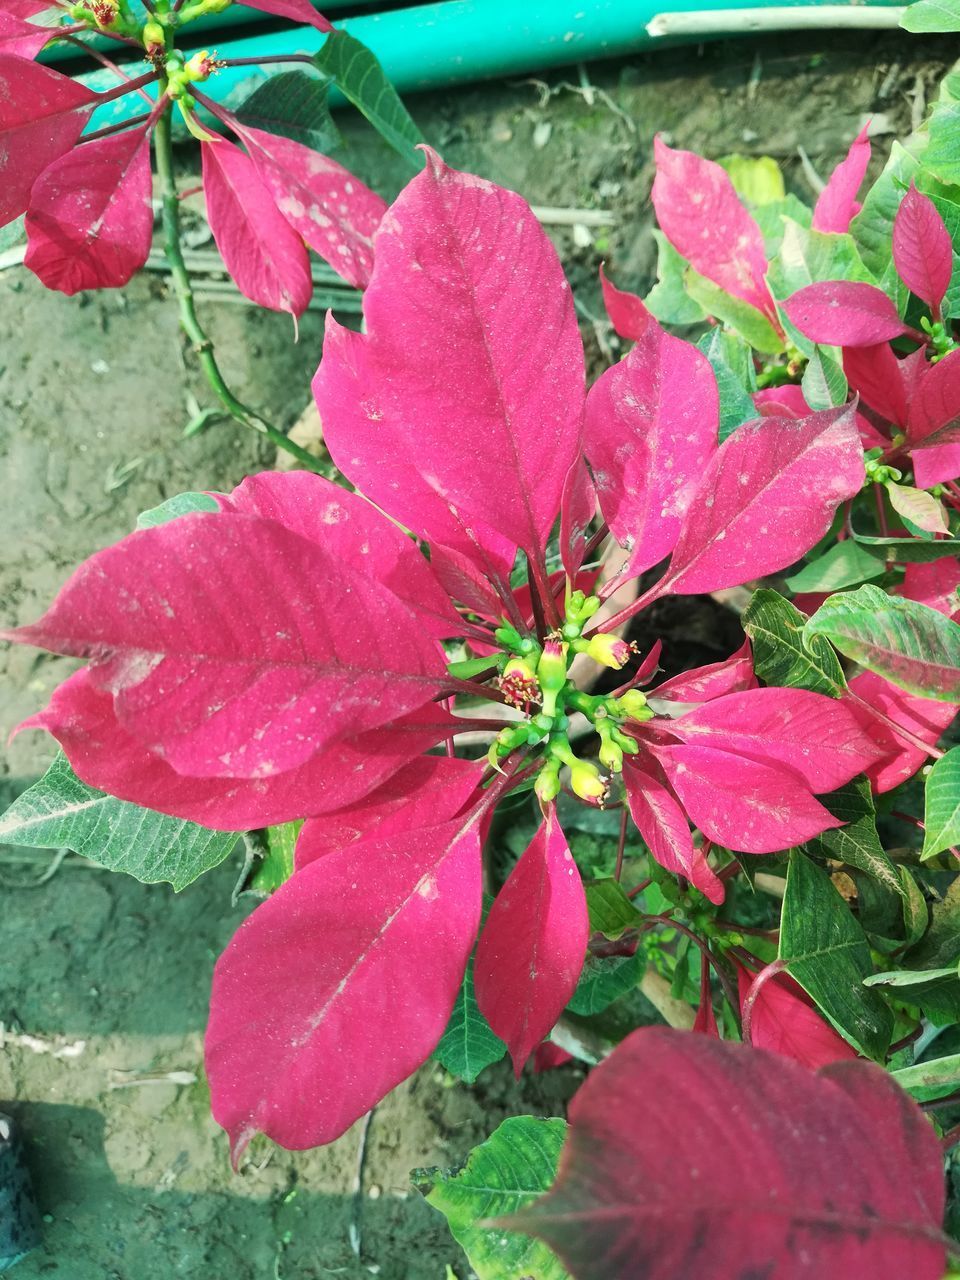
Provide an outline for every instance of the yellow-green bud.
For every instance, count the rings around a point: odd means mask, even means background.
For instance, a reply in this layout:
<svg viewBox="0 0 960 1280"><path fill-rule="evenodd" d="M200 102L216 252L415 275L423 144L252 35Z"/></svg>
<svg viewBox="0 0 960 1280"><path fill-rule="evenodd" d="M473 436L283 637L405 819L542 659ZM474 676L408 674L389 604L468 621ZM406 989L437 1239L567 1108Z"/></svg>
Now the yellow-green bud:
<svg viewBox="0 0 960 1280"><path fill-rule="evenodd" d="M620 714L629 719L637 721L646 721L653 718L653 713L647 704L646 698L641 691L632 688L622 695L617 701Z"/></svg>
<svg viewBox="0 0 960 1280"><path fill-rule="evenodd" d="M163 46L165 42L165 35L163 27L156 21L152 19L145 23L141 35L142 43L146 49L150 49Z"/></svg>
<svg viewBox="0 0 960 1280"><path fill-rule="evenodd" d="M575 759L570 767L570 777L571 787L575 794L584 800L602 807L607 791L607 785L596 766L587 761Z"/></svg>
<svg viewBox="0 0 960 1280"><path fill-rule="evenodd" d="M607 633L596 633L590 637L584 650L589 657L598 663L616 670L620 669L628 662L633 651L632 646L626 641L615 635Z"/></svg>
<svg viewBox="0 0 960 1280"><path fill-rule="evenodd" d="M534 785L535 794L542 803L548 803L556 798L561 789L559 775L559 761L548 759L544 763Z"/></svg>

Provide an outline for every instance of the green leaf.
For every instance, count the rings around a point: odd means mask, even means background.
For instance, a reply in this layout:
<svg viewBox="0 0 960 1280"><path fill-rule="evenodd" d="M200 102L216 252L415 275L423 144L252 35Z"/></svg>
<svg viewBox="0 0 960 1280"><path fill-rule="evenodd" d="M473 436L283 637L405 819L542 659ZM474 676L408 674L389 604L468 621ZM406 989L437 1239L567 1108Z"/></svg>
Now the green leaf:
<svg viewBox="0 0 960 1280"><path fill-rule="evenodd" d="M235 114L242 124L291 139L325 155L341 144L341 137L329 111L329 81L315 77L304 71L292 70L272 75L246 98Z"/></svg>
<svg viewBox="0 0 960 1280"><path fill-rule="evenodd" d="M862 984L872 972L870 948L864 933L826 873L796 849L790 855L782 914L779 953L790 972L839 1031L867 1056L881 1060L889 1044L893 1026L892 1013L878 996Z"/></svg>
<svg viewBox="0 0 960 1280"><path fill-rule="evenodd" d="M903 912L905 945L910 948L922 938L928 926L929 916L926 900L921 889L910 870L904 866L899 866L899 871L902 884L906 892L903 902Z"/></svg>
<svg viewBox="0 0 960 1280"><path fill-rule="evenodd" d="M567 1007L571 1012L583 1016L592 1016L603 1011L634 988L642 978L646 963L646 953L639 951L632 956L598 957L588 953L576 990Z"/></svg>
<svg viewBox="0 0 960 1280"><path fill-rule="evenodd" d="M759 417L751 393L757 389L755 369L751 347L738 335L715 325L696 345L709 361L716 377L720 400L720 415L718 439L721 443L741 424Z"/></svg>
<svg viewBox="0 0 960 1280"><path fill-rule="evenodd" d="M471 955L450 1019L433 1055L448 1072L469 1084L473 1084L483 1069L501 1059L506 1052L506 1045L494 1032L477 1005L474 988L474 959Z"/></svg>
<svg viewBox="0 0 960 1280"><path fill-rule="evenodd" d="M960 842L960 747L954 747L935 762L926 780L924 825L925 833L921 857L927 859Z"/></svg>
<svg viewBox="0 0 960 1280"><path fill-rule="evenodd" d="M908 31L916 33L951 32L960 31L960 0L918 0L907 7L900 21L901 27Z"/></svg>
<svg viewBox="0 0 960 1280"><path fill-rule="evenodd" d="M67 848L108 869L128 873L144 883L169 882L177 892L229 856L239 834L209 830L194 823L170 817L115 798L88 787L77 778L63 753L59 753L43 777L16 800L0 818L0 842L37 848Z"/></svg>
<svg viewBox="0 0 960 1280"><path fill-rule="evenodd" d="M543 1243L503 1228L480 1225L516 1212L549 1189L554 1180L567 1127L565 1120L519 1116L505 1119L488 1140L472 1150L465 1165L457 1171L422 1169L412 1171L412 1181L430 1204L445 1216L451 1231L464 1250L479 1280L569 1280L558 1259Z"/></svg>
<svg viewBox="0 0 960 1280"><path fill-rule="evenodd" d="M870 784L865 778L856 779L828 795L821 797L821 801L834 817L846 823L844 827L823 832L817 841L827 857L839 860L872 876L886 887L905 899L907 892L899 872L882 847L876 828L876 814Z"/></svg>
<svg viewBox="0 0 960 1280"><path fill-rule="evenodd" d="M947 967L930 970L897 970L872 975L863 981L867 987L887 991L891 997L904 1003L917 1006L936 1021L955 1022L960 1019L960 977L956 963Z"/></svg>
<svg viewBox="0 0 960 1280"><path fill-rule="evenodd" d="M697 324L705 319L705 312L686 290L683 278L688 265L685 259L678 253L659 229L654 229L652 233L658 246L657 282L643 301L658 321L664 324L682 326Z"/></svg>
<svg viewBox="0 0 960 1280"><path fill-rule="evenodd" d="M249 888L254 892L261 893L266 896L274 892L293 875L295 846L303 821L295 820L266 828L267 853L257 867L251 879Z"/></svg>
<svg viewBox="0 0 960 1280"><path fill-rule="evenodd" d="M928 1102L960 1090L960 1053L928 1062L920 1063L890 1072L892 1078L918 1102Z"/></svg>
<svg viewBox="0 0 960 1280"><path fill-rule="evenodd" d="M847 687L840 662L828 642L813 637L808 645L804 643L805 617L796 607L772 589L762 589L755 592L741 619L743 627L751 642L756 673L765 683L773 686L803 688L834 697L840 697Z"/></svg>
<svg viewBox="0 0 960 1280"><path fill-rule="evenodd" d="M643 922L643 916L633 904L620 883L611 877L587 882L585 886L591 932L599 932L611 939L618 939L627 928L634 927Z"/></svg>
<svg viewBox="0 0 960 1280"><path fill-rule="evenodd" d="M896 288L898 282L892 258L892 232L894 220L904 193L918 172L919 160L898 143L894 141L886 166L864 198L862 209L851 222L850 232L858 248L863 263L872 273L879 286L902 307L906 305L906 290L902 282Z"/></svg>
<svg viewBox="0 0 960 1280"><path fill-rule="evenodd" d="M960 137L957 132L960 127L960 104L951 102L937 103L927 121L928 142L923 154L923 167L944 182L955 184L960 182Z"/></svg>
<svg viewBox="0 0 960 1280"><path fill-rule="evenodd" d="M737 193L743 200L752 205L761 206L784 200L786 195L782 171L776 160L769 156L749 157L738 153L719 158L718 163L726 170Z"/></svg>
<svg viewBox="0 0 960 1280"><path fill-rule="evenodd" d="M925 563L949 556L960 555L960 539L955 538L927 541L913 537L879 536L858 534L854 529L853 538L860 544L866 547L876 547L878 551L887 557L888 562L911 563Z"/></svg>
<svg viewBox="0 0 960 1280"><path fill-rule="evenodd" d="M214 497L207 493L187 492L173 496L159 505L140 514L135 525L138 530L153 527L167 523L182 516L199 512L218 512L219 507Z"/></svg>
<svg viewBox="0 0 960 1280"><path fill-rule="evenodd" d="M740 334L754 349L764 354L780 354L784 349L784 343L767 318L755 307L734 297L689 267L684 274L685 289L707 314L714 316Z"/></svg>
<svg viewBox="0 0 960 1280"><path fill-rule="evenodd" d="M850 538L833 545L826 553L806 565L799 571L785 580L788 587L796 593L836 591L883 575L886 567L882 558L867 550Z"/></svg>
<svg viewBox="0 0 960 1280"><path fill-rule="evenodd" d="M874 283L874 276L864 262L853 236L847 233L824 233L802 225L794 219L786 218L784 222L784 233L777 257L771 264L768 279L772 293L778 301L786 299L798 290L814 283L830 280L841 280Z"/></svg>
<svg viewBox="0 0 960 1280"><path fill-rule="evenodd" d="M362 113L387 142L416 167L422 167L423 158L415 149L423 140L420 130L410 116L374 54L363 44L344 30L337 30L328 36L320 50L313 58L313 63L322 74L333 80L341 91Z"/></svg>
<svg viewBox="0 0 960 1280"><path fill-rule="evenodd" d="M815 345L801 380L801 386L807 403L812 410L819 411L841 406L846 402L848 394L848 382L841 366L822 346Z"/></svg>
<svg viewBox="0 0 960 1280"><path fill-rule="evenodd" d="M928 606L904 598L891 596L875 586L863 585L857 591L830 596L808 621L804 630L804 644L818 636L825 636L844 654L910 692L944 701L960 703L960 626Z"/></svg>
<svg viewBox="0 0 960 1280"><path fill-rule="evenodd" d="M911 486L897 484L889 480L884 486L893 509L908 523L927 533L948 534L949 528L946 512L941 502L930 493Z"/></svg>
<svg viewBox="0 0 960 1280"><path fill-rule="evenodd" d="M920 942L908 951L905 958L912 968L934 969L955 965L960 954L960 876L954 878L943 897L932 905L930 915L930 926Z"/></svg>

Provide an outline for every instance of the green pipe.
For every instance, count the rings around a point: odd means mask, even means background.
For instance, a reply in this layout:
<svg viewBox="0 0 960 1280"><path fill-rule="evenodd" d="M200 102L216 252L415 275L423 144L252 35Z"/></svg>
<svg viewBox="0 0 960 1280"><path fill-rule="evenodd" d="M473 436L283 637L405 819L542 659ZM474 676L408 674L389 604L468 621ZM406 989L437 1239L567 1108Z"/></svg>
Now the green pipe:
<svg viewBox="0 0 960 1280"><path fill-rule="evenodd" d="M514 0L444 0L440 3L344 19L340 25L376 53L389 79L401 93L433 89L469 81L511 76L576 62L629 55L654 44L663 47L665 40L649 35L646 24L663 11L697 13L703 6L694 0ZM260 33L217 45L218 55L225 58L260 57L315 52L323 39L311 27ZM219 100L236 101L269 74L258 68L225 68L211 84L210 91ZM145 106L138 96L117 99L95 113L89 128L100 128L141 113ZM819 7L821 0L809 0L808 4L777 0L752 7L763 10ZM82 79L97 89L116 84L112 74L100 70ZM743 0L710 0L710 10L744 9ZM876 4L857 8L897 8L895 1L881 0Z"/></svg>

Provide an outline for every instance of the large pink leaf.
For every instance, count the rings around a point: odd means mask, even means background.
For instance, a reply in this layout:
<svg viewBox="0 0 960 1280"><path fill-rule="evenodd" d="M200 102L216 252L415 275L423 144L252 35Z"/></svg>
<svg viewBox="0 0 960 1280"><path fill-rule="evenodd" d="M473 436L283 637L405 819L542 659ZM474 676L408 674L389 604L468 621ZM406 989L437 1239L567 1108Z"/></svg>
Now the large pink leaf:
<svg viewBox="0 0 960 1280"><path fill-rule="evenodd" d="M906 332L907 328L890 298L875 286L863 282L830 281L811 284L796 292L781 305L791 323L809 339L817 343L850 347L872 345L892 339Z"/></svg>
<svg viewBox="0 0 960 1280"><path fill-rule="evenodd" d="M914 775L930 758L911 739L917 738L933 747L958 713L956 705L914 695L892 684L874 672L864 671L849 679L849 690L870 707L875 708L886 720L879 720L864 707L851 702L851 708L866 732L870 734L880 755L865 771L875 792L881 794L894 788ZM890 724L891 720L911 735L910 739L898 735Z"/></svg>
<svg viewBox="0 0 960 1280"><path fill-rule="evenodd" d="M814 230L829 233L842 233L848 231L850 222L860 208L856 197L865 176L871 153L871 145L868 139L869 122L850 146L847 156L836 166L815 205L812 224Z"/></svg>
<svg viewBox="0 0 960 1280"><path fill-rule="evenodd" d="M40 175L33 187L26 216L27 248L25 264L47 287L71 295L86 289L123 287L146 262L152 239L153 219L149 132L143 129L122 132L79 145L52 164Z"/></svg>
<svg viewBox="0 0 960 1280"><path fill-rule="evenodd" d="M651 770L631 758L625 764L623 776L631 817L655 860L669 871L685 878L714 904L721 904L724 899L724 886L710 866L701 850L695 847L686 817L673 795Z"/></svg>
<svg viewBox="0 0 960 1280"><path fill-rule="evenodd" d="M527 204L517 195L478 178L450 170L429 150L427 167L401 193L383 221L375 239L376 265L364 297L365 335L349 334L330 325L314 389L331 455L346 475L383 509L423 535L467 552L463 530L491 529L538 557L559 510L564 481L579 452L583 399L583 354L570 292L553 248ZM461 527L459 541L450 541L456 519Z"/></svg>
<svg viewBox="0 0 960 1280"><path fill-rule="evenodd" d="M786 384L762 389L754 392L752 398L761 416L768 417L784 416L798 419L808 417L813 411L805 399L802 388L794 384ZM888 437L880 433L871 421L858 410L856 414L856 424L860 440L865 450L877 447L886 448L889 444ZM852 348L848 351L862 350Z"/></svg>
<svg viewBox="0 0 960 1280"><path fill-rule="evenodd" d="M274 16L288 19L299 24L312 26L320 32L331 33L334 29L331 23L313 7L309 0L237 0L243 5Z"/></svg>
<svg viewBox="0 0 960 1280"><path fill-rule="evenodd" d="M294 140L253 128L234 120L231 124L247 147L258 172L271 193L280 212L303 239L347 282L360 289L368 284L373 265L373 236L387 208L385 201L336 161Z"/></svg>
<svg viewBox="0 0 960 1280"><path fill-rule="evenodd" d="M756 688L748 691L734 692L701 705L671 724L671 732L688 744L713 747L768 764L784 765L800 776L812 791L823 794L842 786L876 760L878 754L868 735L861 731L854 715L840 701L800 688Z"/></svg>
<svg viewBox="0 0 960 1280"><path fill-rule="evenodd" d="M51 0L0 0L0 12L21 19L28 19L39 15L52 8Z"/></svg>
<svg viewBox="0 0 960 1280"><path fill-rule="evenodd" d="M838 506L858 493L864 480L864 463L853 406L811 414L805 418L768 417L745 423L725 441L703 471L700 482L687 507L663 589L680 594L706 592L737 585L789 566L811 548L828 530Z"/></svg>
<svg viewBox="0 0 960 1280"><path fill-rule="evenodd" d="M758 683L754 670L749 639L744 642L738 651L725 660L687 671L666 681L647 692L647 696L682 703L704 703L728 694L756 688Z"/></svg>
<svg viewBox="0 0 960 1280"><path fill-rule="evenodd" d="M653 142L657 171L652 190L652 199L660 227L676 250L701 274L729 293L757 308L775 322L776 308L765 281L767 262L760 228L740 200L726 171L719 165L690 152L670 149L658 136Z"/></svg>
<svg viewBox="0 0 960 1280"><path fill-rule="evenodd" d="M619 336L630 341L637 341L651 324L657 324L652 314L641 299L635 294L617 287L607 277L602 264L599 271L603 300L610 321Z"/></svg>
<svg viewBox="0 0 960 1280"><path fill-rule="evenodd" d="M757 987L752 1004L750 1024L750 1041L754 1047L780 1054L814 1070L833 1062L858 1058L856 1051L821 1016L802 988L788 974L777 974ZM738 989L741 1011L750 989L754 974L737 964Z"/></svg>
<svg viewBox="0 0 960 1280"><path fill-rule="evenodd" d="M355 804L305 822L297 839L295 857L297 870L356 841L375 837L379 840L402 832L442 823L454 817L477 789L483 770L483 763L444 756L422 756L410 762L374 791Z"/></svg>
<svg viewBox="0 0 960 1280"><path fill-rule="evenodd" d="M892 233L892 251L897 272L910 291L933 308L939 308L949 286L953 268L953 256L950 234L933 202L911 185L897 210Z"/></svg>
<svg viewBox="0 0 960 1280"><path fill-rule="evenodd" d="M926 364L916 384L910 403L907 424L907 436L911 449L960 443L960 350L954 350L935 364Z"/></svg>
<svg viewBox="0 0 960 1280"><path fill-rule="evenodd" d="M301 237L279 211L273 196L249 156L227 140L221 138L201 146L203 187L211 230L225 265L241 292L259 305L298 316L305 311L312 293L312 280L307 253Z"/></svg>
<svg viewBox="0 0 960 1280"><path fill-rule="evenodd" d="M868 406L888 421L901 428L906 425L908 413L908 400L900 363L887 341L873 345L845 348L843 354L843 367L851 388L859 394Z"/></svg>
<svg viewBox="0 0 960 1280"><path fill-rule="evenodd" d="M752 760L712 746L682 744L656 747L655 753L691 820L704 834L717 843L746 853L759 854L776 852L797 845L825 831L842 825L812 795L800 777L787 767Z"/></svg>
<svg viewBox="0 0 960 1280"><path fill-rule="evenodd" d="M960 587L960 562L956 558L945 557L928 563L907 564L905 571L904 580L899 593L905 597L933 608L949 617L955 617L960 609L957 592Z"/></svg>
<svg viewBox="0 0 960 1280"><path fill-rule="evenodd" d="M941 1231L945 1194L940 1146L929 1120L880 1067L862 1062L834 1063L816 1074L775 1054L667 1028L644 1028L634 1032L592 1072L569 1106L570 1127L553 1190L501 1224L544 1239L578 1280L854 1280L939 1280L945 1266L947 1240Z"/></svg>
<svg viewBox="0 0 960 1280"><path fill-rule="evenodd" d="M343 566L319 546L269 520L228 513L190 516L135 533L91 558L74 573L47 614L37 623L10 633L9 638L62 653L90 658L93 683L114 694L118 718L131 733L180 772L193 776L264 778L296 768L334 740L388 722L426 703L443 686L445 666L435 641L422 634L414 614L375 579Z"/></svg>
<svg viewBox="0 0 960 1280"><path fill-rule="evenodd" d="M295 533L318 543L346 568L354 567L385 585L419 615L432 636L447 638L463 634L464 625L428 562L411 539L362 497L305 470L285 473L267 472L246 478L230 495L217 498L221 508L273 520Z"/></svg>
<svg viewBox="0 0 960 1280"><path fill-rule="evenodd" d="M261 1131L289 1149L302 1149L331 1142L425 1061L441 1037L453 1007L481 915L481 869L477 817L359 843L319 859L298 871L242 925L215 967L204 1055L214 1117L229 1132L234 1163L254 1134Z"/></svg>
<svg viewBox="0 0 960 1280"><path fill-rule="evenodd" d="M587 905L580 875L552 808L494 901L477 947L474 979L477 1004L495 1032L508 1044L517 1077L534 1049L554 1025L573 994L583 966L589 932Z"/></svg>
<svg viewBox="0 0 960 1280"><path fill-rule="evenodd" d="M0 53L0 227L26 211L33 182L47 166L70 149L79 137L96 100L96 94L68 76L9 53Z"/></svg>
<svg viewBox="0 0 960 1280"><path fill-rule="evenodd" d="M911 452L915 483L919 488L929 488L949 480L956 480L960 475L960 443L927 447L922 447Z"/></svg>
<svg viewBox="0 0 960 1280"><path fill-rule="evenodd" d="M616 539L632 551L623 573L633 577L661 560L672 551L693 492L717 446L719 399L716 380L709 362L695 347L671 335L652 320L625 359L603 373L588 393L584 430L584 449L593 473L600 507Z"/></svg>
<svg viewBox="0 0 960 1280"><path fill-rule="evenodd" d="M117 721L111 696L93 686L86 668L74 674L55 691L47 708L22 724L19 729L45 728L58 740L75 772L85 783L124 800L219 830L247 830L336 810L363 797L420 754L450 735L459 723L435 706L424 707L411 715L373 730L342 738L295 769L263 778L192 778L178 773L161 757L150 752Z"/></svg>
<svg viewBox="0 0 960 1280"><path fill-rule="evenodd" d="M0 52L28 59L34 58L40 51L56 34L56 30L48 26L42 26L25 21L0 7Z"/></svg>

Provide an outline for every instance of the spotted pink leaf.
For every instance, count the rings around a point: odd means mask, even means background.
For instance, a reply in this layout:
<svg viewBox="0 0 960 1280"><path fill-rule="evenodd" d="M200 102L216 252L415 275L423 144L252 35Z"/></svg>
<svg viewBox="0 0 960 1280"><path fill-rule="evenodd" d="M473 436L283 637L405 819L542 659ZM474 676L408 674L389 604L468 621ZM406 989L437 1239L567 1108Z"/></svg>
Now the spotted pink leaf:
<svg viewBox="0 0 960 1280"><path fill-rule="evenodd" d="M830 233L840 233L847 232L852 219L860 209L856 196L864 179L871 155L871 145L868 139L869 124L866 124L850 147L847 156L836 166L815 205L812 226L815 231Z"/></svg>
<svg viewBox="0 0 960 1280"><path fill-rule="evenodd" d="M742 424L710 459L687 506L668 572L660 590L681 594L705 592L737 585L784 568L796 561L828 531L837 507L860 491L864 477L864 461L852 405L799 418L767 417Z"/></svg>
<svg viewBox="0 0 960 1280"><path fill-rule="evenodd" d="M648 692L646 696L682 703L687 702L694 703L707 702L730 693L756 688L758 683L754 670L749 640L745 640L742 648L725 660L687 671L666 681Z"/></svg>
<svg viewBox="0 0 960 1280"><path fill-rule="evenodd" d="M829 281L810 284L795 293L781 305L790 322L805 336L816 343L849 347L872 345L890 340L908 331L891 299L878 288L867 283L846 281Z"/></svg>
<svg viewBox="0 0 960 1280"><path fill-rule="evenodd" d="M143 129L125 131L80 145L49 165L34 184L26 217L27 247L25 265L49 288L71 295L81 290L124 286L146 261L150 249L153 228L152 187L149 132Z"/></svg>
<svg viewBox="0 0 960 1280"><path fill-rule="evenodd" d="M28 22L0 7L0 52L32 60L56 33L54 29Z"/></svg>
<svg viewBox="0 0 960 1280"><path fill-rule="evenodd" d="M363 299L367 333L359 335L328 325L324 357L313 385L330 452L343 472L383 509L423 535L471 556L489 545L488 530L539 557L559 508L565 479L579 452L583 397L583 353L570 293L554 249L527 204L518 196L481 179L450 170L429 150L427 168L410 182L387 213L376 236L376 265Z"/></svg>
<svg viewBox="0 0 960 1280"><path fill-rule="evenodd" d="M0 227L26 211L33 182L46 167L70 149L79 137L96 100L96 94L67 76L13 54L0 52Z"/></svg>
<svg viewBox="0 0 960 1280"><path fill-rule="evenodd" d="M336 739L384 724L428 702L442 685L445 667L435 641L422 634L414 613L373 578L345 565L318 545L269 520L227 513L193 515L135 533L91 558L74 573L44 618L9 634L9 638L62 653L90 658L93 683L114 694L118 719L136 738L180 772L195 777L264 778L296 768Z"/></svg>
<svg viewBox="0 0 960 1280"><path fill-rule="evenodd" d="M301 25L311 26L322 33L328 33L334 30L331 23L313 7L309 0L237 0L243 5L274 16L288 19Z"/></svg>
<svg viewBox="0 0 960 1280"><path fill-rule="evenodd" d="M709 865L702 851L694 845L688 822L680 806L670 791L651 769L631 757L625 763L623 776L631 817L655 860L673 874L684 877L713 903L718 904L724 901L724 886Z"/></svg>
<svg viewBox="0 0 960 1280"><path fill-rule="evenodd" d="M637 295L620 289L611 282L606 275L603 264L599 272L604 305L613 328L619 336L630 341L636 341L642 336L650 324L655 322L651 312Z"/></svg>
<svg viewBox="0 0 960 1280"><path fill-rule="evenodd" d="M588 393L584 430L584 448L593 473L600 506L616 539L632 551L624 575L634 577L672 552L690 499L718 445L719 399L716 380L709 362L695 347L667 333L652 319L626 358L603 373Z"/></svg>
<svg viewBox="0 0 960 1280"><path fill-rule="evenodd" d="M576 1280L603 1280L630 1276L653 1280L809 1280L905 1280L940 1280L948 1242L941 1230L945 1191L940 1143L923 1112L879 1066L858 1061L832 1063L816 1073L772 1053L659 1026L637 1030L591 1073L569 1106L570 1128L552 1190L499 1225L546 1240Z"/></svg>
<svg viewBox="0 0 960 1280"><path fill-rule="evenodd" d="M892 233L892 251L897 272L910 291L933 308L939 308L949 287L953 268L953 255L950 234L933 202L911 185L897 210Z"/></svg>
<svg viewBox="0 0 960 1280"><path fill-rule="evenodd" d="M788 974L777 974L758 986L752 1004L750 1022L750 1041L754 1047L782 1055L814 1070L833 1062L856 1059L858 1054L822 1017L801 987ZM754 975L737 964L738 992L742 1012Z"/></svg>
<svg viewBox="0 0 960 1280"><path fill-rule="evenodd" d="M313 290L308 258L302 239L278 209L271 193L250 157L233 144L222 138L201 146L203 185L210 227L226 268L243 294L263 307L299 316L305 311Z"/></svg>
<svg viewBox="0 0 960 1280"><path fill-rule="evenodd" d="M474 979L477 1004L495 1032L508 1044L517 1077L534 1049L554 1025L573 994L583 966L589 932L587 905L580 875L552 808L492 905L477 948Z"/></svg>
<svg viewBox="0 0 960 1280"><path fill-rule="evenodd" d="M364 288L368 283L373 264L373 236L387 208L385 201L334 160L296 141L231 121L247 148L259 175L270 191L280 212L301 237L346 281L358 288Z"/></svg>
<svg viewBox="0 0 960 1280"><path fill-rule="evenodd" d="M670 149L658 136L653 142L657 171L652 190L652 199L660 227L676 250L701 274L734 296L757 308L775 322L776 308L764 278L768 265L760 228L740 200L726 171L719 165L690 152Z"/></svg>
<svg viewBox="0 0 960 1280"><path fill-rule="evenodd" d="M362 842L322 857L298 871L242 925L215 967L204 1053L214 1118L229 1132L234 1163L255 1133L262 1132L290 1150L330 1143L427 1059L447 1025L476 934L481 909L481 866L476 817Z"/></svg>

